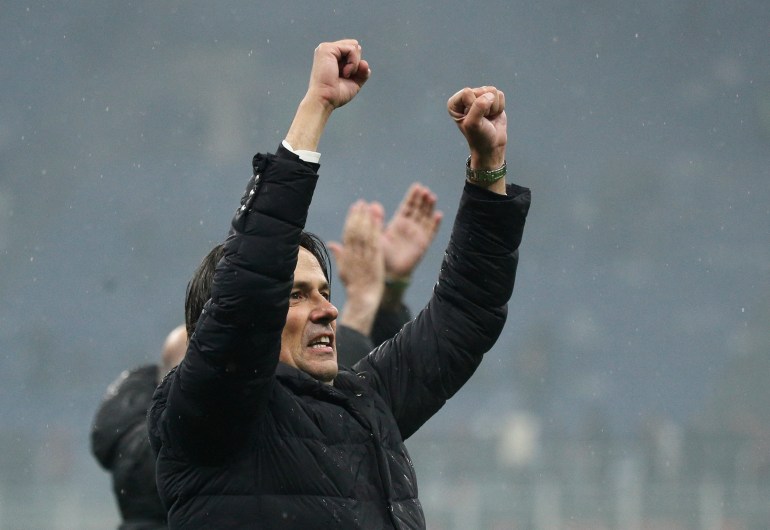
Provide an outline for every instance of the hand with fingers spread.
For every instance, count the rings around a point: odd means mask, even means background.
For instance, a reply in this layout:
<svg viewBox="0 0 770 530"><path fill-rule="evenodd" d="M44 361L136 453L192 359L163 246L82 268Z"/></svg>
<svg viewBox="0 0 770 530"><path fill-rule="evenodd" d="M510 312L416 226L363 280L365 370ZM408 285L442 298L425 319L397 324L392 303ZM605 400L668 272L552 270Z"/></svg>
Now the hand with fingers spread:
<svg viewBox="0 0 770 530"><path fill-rule="evenodd" d="M398 209L389 222L383 234L383 244L386 278L394 280L402 280L409 279L413 271L419 263L433 240L438 230L443 214L435 210L436 198L429 188L418 183L414 183L410 187Z"/></svg>
<svg viewBox="0 0 770 530"><path fill-rule="evenodd" d="M346 301L338 321L339 342L338 355L341 364L351 365L367 354L373 347L396 334L412 315L402 300L412 273L423 257L436 234L443 214L435 210L436 196L425 186L415 183L410 187L397 211L383 231L384 210L379 203L358 201L350 207L343 230L342 243L331 242L329 246L337 262L338 273L346 291Z"/></svg>
<svg viewBox="0 0 770 530"><path fill-rule="evenodd" d="M382 231L384 212L382 205L376 202L368 203L360 199L351 205L343 228L342 243L332 241L328 244L337 264L338 274L346 291L346 302L337 323L352 328L364 335L369 336L376 314L381 302L385 286L385 263L383 258Z"/></svg>
<svg viewBox="0 0 770 530"><path fill-rule="evenodd" d="M447 105L449 113L466 139L470 150L470 169L491 171L502 167L505 162L505 153L507 141L507 118L505 112L505 96L503 92L492 86L484 86L476 88L465 88L459 91L449 98ZM504 194L505 190L505 178L484 186L493 191Z"/></svg>

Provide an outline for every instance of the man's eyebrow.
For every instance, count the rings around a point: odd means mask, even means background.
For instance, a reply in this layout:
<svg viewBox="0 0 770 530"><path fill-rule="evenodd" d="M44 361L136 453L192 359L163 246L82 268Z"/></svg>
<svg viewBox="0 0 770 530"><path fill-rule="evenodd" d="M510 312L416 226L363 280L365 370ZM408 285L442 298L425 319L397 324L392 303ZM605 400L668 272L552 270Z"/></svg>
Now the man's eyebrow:
<svg viewBox="0 0 770 530"><path fill-rule="evenodd" d="M297 288L305 290L314 288L315 284L311 282L305 281L295 281L292 288ZM330 290L329 282L325 281L318 286L318 290Z"/></svg>

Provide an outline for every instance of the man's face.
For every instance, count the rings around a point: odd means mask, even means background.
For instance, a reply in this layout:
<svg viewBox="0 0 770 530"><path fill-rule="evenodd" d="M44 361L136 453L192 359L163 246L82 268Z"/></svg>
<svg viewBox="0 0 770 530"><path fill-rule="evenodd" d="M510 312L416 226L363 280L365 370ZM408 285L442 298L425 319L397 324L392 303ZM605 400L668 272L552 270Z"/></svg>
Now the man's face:
<svg viewBox="0 0 770 530"><path fill-rule="evenodd" d="M290 297L290 304L281 339L280 361L299 369L322 382L331 383L338 371L335 335L338 309L329 302L330 292L329 285L317 260L307 249L300 247L298 259L294 274L294 282Z"/></svg>

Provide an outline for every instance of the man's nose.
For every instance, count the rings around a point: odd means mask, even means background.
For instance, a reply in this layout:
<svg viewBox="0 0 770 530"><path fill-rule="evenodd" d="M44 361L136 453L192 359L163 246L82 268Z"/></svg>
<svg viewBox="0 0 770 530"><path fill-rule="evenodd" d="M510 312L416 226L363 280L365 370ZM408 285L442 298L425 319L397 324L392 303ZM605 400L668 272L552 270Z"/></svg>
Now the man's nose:
<svg viewBox="0 0 770 530"><path fill-rule="evenodd" d="M338 309L329 301L325 298L322 298L314 309L311 317L314 322L323 323L329 323L337 319L338 315Z"/></svg>

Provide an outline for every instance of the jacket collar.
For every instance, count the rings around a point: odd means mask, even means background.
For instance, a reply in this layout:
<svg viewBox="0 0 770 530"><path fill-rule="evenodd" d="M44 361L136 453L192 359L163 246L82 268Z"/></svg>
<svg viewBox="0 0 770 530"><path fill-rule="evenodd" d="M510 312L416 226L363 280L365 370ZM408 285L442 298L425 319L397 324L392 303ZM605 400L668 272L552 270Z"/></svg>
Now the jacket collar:
<svg viewBox="0 0 770 530"><path fill-rule="evenodd" d="M363 391L364 389L358 377L352 372L346 369L340 370L332 385L324 384L302 371L285 363L279 362L276 368L276 379L282 384L298 394L304 394L313 395L317 397L335 400L344 400L348 398L347 394Z"/></svg>

